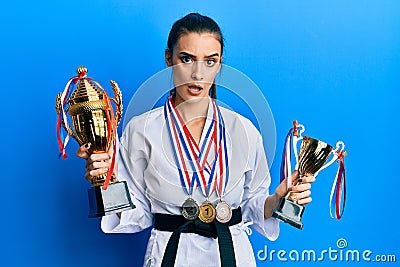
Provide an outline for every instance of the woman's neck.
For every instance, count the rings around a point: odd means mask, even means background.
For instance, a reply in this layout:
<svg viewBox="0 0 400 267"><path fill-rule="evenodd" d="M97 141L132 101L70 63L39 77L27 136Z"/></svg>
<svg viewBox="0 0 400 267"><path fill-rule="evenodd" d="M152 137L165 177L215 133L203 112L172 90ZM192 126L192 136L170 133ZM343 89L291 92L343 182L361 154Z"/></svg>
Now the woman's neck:
<svg viewBox="0 0 400 267"><path fill-rule="evenodd" d="M174 100L176 109L177 109L183 120L186 125L190 123L192 123L196 122L200 120L205 121L208 111L209 99L210 98L206 97L205 98L190 100L182 102Z"/></svg>

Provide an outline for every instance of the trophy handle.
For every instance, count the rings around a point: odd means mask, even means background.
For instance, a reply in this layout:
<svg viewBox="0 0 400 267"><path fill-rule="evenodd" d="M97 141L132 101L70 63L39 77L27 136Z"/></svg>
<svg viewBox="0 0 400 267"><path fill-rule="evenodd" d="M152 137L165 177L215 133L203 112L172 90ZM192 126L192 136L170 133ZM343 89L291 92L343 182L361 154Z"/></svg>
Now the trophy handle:
<svg viewBox="0 0 400 267"><path fill-rule="evenodd" d="M298 134L293 136L293 140L292 146L294 151L294 155L296 160L295 170L299 169L298 168L298 150L297 146L298 142L299 141L303 139L302 133L306 130L305 129L304 125L300 124L297 124L297 126Z"/></svg>
<svg viewBox="0 0 400 267"><path fill-rule="evenodd" d="M61 99L62 93L61 91L58 95L57 93L56 100L56 106L55 106L57 114L58 116L60 113L62 108L61 103Z"/></svg>
<svg viewBox="0 0 400 267"><path fill-rule="evenodd" d="M109 98L115 103L116 107L116 126L117 128L119 124L122 117L122 111L123 107L121 90L120 89L118 85L114 80L110 80L111 86L112 84L112 89L114 93L114 98Z"/></svg>
<svg viewBox="0 0 400 267"><path fill-rule="evenodd" d="M320 171L328 167L334 162L338 159L338 153L344 151L345 145L343 141L338 141L336 144L336 148L332 151L331 152L333 155L332 159L323 165L314 175L314 177L316 177Z"/></svg>
<svg viewBox="0 0 400 267"><path fill-rule="evenodd" d="M82 141L74 131L69 126L69 125L64 122L64 119L61 120L61 125L69 135L73 137L74 139L78 141L78 143L82 145ZM62 96L62 92L60 92L56 97L56 111L58 116L60 116L60 113L63 113L63 107L61 101ZM62 114L61 114L61 116L65 116Z"/></svg>

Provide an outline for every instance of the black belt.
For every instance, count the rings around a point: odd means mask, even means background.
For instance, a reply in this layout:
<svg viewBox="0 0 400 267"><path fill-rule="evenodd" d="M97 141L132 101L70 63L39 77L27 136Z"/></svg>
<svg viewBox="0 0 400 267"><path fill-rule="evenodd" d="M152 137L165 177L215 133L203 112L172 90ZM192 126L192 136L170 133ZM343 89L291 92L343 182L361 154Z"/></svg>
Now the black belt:
<svg viewBox="0 0 400 267"><path fill-rule="evenodd" d="M155 214L155 221L154 228L161 231L166 231L173 232L168 242L162 262L161 267L174 267L178 246L181 232L188 233L195 233L207 237L218 238L219 249L221 262L221 267L231 267L236 266L235 256L233 244L229 226L230 226L240 223L242 220L241 208L239 208L232 210L232 218L226 223L221 223L216 220L210 223L204 223L198 218L194 220L188 220L180 215L158 214L160 213Z"/></svg>

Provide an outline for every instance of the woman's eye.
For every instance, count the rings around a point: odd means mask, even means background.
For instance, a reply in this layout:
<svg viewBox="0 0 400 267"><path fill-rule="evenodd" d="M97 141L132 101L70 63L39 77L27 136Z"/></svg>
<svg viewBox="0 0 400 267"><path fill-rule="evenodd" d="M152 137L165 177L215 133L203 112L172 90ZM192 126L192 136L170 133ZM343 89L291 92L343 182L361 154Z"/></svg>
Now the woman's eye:
<svg viewBox="0 0 400 267"><path fill-rule="evenodd" d="M192 63L192 59L188 56L185 56L181 57L182 64L183 63Z"/></svg>
<svg viewBox="0 0 400 267"><path fill-rule="evenodd" d="M213 59L209 59L207 60L206 61L206 65L209 67L211 67L215 65L216 63L217 62Z"/></svg>

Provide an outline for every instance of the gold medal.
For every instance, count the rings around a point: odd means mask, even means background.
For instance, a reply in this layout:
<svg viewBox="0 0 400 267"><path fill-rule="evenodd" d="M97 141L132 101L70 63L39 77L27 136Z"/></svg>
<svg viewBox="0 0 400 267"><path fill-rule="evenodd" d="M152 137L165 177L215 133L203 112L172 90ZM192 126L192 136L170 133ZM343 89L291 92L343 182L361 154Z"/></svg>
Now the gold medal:
<svg viewBox="0 0 400 267"><path fill-rule="evenodd" d="M226 202L221 200L217 205L215 209L216 209L216 218L219 222L223 223L227 223L232 217L232 209Z"/></svg>
<svg viewBox="0 0 400 267"><path fill-rule="evenodd" d="M216 217L216 211L214 207L210 201L206 200L207 201L203 202L199 208L200 208L199 218L202 222L207 223L211 223Z"/></svg>

